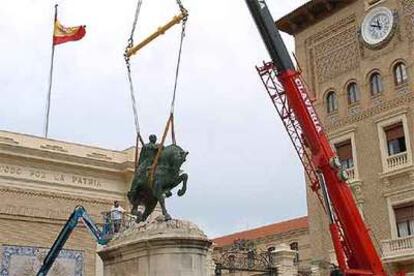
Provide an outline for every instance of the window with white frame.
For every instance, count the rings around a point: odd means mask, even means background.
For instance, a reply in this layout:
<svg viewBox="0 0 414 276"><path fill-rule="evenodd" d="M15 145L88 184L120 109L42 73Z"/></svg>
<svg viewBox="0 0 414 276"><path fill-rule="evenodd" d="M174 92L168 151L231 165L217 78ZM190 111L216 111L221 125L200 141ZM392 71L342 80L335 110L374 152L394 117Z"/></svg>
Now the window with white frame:
<svg viewBox="0 0 414 276"><path fill-rule="evenodd" d="M397 171L412 164L412 158L410 140L410 133L408 130L408 121L405 109L401 109L399 113L388 116L377 121L378 135L379 133L380 151L384 172Z"/></svg>
<svg viewBox="0 0 414 276"><path fill-rule="evenodd" d="M411 204L407 204L399 206L394 207L395 223L396 223L397 233L398 237L405 237L414 235L414 203L409 203Z"/></svg>
<svg viewBox="0 0 414 276"><path fill-rule="evenodd" d="M390 156L404 152L406 152L406 144L404 132L404 128L402 122L399 122L392 125L385 127L384 130L386 136L387 148L389 157Z"/></svg>
<svg viewBox="0 0 414 276"><path fill-rule="evenodd" d="M359 178L357 166L358 166L357 161L357 154L355 148L355 127L332 135L330 139L331 144L333 149L334 149L341 164L342 169L347 171L348 176L350 181L358 180Z"/></svg>
<svg viewBox="0 0 414 276"><path fill-rule="evenodd" d="M340 143L335 144L335 148L343 169L350 169L354 168L354 164L352 152L352 144L350 139Z"/></svg>

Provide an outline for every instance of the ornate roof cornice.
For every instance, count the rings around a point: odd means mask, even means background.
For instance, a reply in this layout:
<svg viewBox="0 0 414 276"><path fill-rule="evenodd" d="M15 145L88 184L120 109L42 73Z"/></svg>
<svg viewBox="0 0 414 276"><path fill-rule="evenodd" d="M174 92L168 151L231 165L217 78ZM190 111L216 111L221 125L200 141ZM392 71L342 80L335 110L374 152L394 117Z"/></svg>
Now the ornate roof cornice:
<svg viewBox="0 0 414 276"><path fill-rule="evenodd" d="M344 7L358 0L311 0L285 16L275 22L278 28L278 29L289 34L294 35L333 14Z"/></svg>

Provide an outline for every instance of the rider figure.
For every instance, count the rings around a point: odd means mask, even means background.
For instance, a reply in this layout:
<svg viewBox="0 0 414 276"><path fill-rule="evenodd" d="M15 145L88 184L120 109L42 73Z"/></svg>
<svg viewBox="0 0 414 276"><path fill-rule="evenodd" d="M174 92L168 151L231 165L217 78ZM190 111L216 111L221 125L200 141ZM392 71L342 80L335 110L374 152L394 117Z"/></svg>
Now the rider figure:
<svg viewBox="0 0 414 276"><path fill-rule="evenodd" d="M156 144L157 139L156 135L152 134L149 137L149 143L143 145L140 155L138 164L139 168L147 170L151 165L152 167L153 162L158 151L159 144Z"/></svg>
<svg viewBox="0 0 414 276"><path fill-rule="evenodd" d="M143 145L139 157L137 170L130 189L128 193L128 197L131 203L133 199L137 192L145 187L147 183L145 180L153 164L155 158L158 152L159 144L156 144L157 139L156 135L152 134L149 137L149 143Z"/></svg>

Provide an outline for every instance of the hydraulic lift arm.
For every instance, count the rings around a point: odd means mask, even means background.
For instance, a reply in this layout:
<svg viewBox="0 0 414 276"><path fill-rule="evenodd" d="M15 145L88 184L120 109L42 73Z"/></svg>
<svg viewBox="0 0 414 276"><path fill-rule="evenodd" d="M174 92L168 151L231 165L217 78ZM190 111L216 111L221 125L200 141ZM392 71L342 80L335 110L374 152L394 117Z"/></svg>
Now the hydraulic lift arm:
<svg viewBox="0 0 414 276"><path fill-rule="evenodd" d="M329 219L331 235L340 270L346 275L385 275L381 260L376 251L372 241L353 198L351 190L346 181L346 175L341 168L338 158L330 145L329 141L315 110L300 74L295 68L284 43L269 11L265 0L245 0L273 62L265 63L263 67L257 67L258 72L261 77L269 95L281 118L301 159L311 183L311 187L316 193L322 192L324 207Z"/></svg>
<svg viewBox="0 0 414 276"><path fill-rule="evenodd" d="M53 245L49 251L43 262L43 264L37 274L37 276L46 276L59 254L70 235L74 229L77 225L79 220L81 219L88 230L91 234L96 240L98 244L104 245L107 244L108 240L106 236L106 232L99 230L99 229L87 213L84 207L80 206L77 206L72 213L64 226L58 236Z"/></svg>

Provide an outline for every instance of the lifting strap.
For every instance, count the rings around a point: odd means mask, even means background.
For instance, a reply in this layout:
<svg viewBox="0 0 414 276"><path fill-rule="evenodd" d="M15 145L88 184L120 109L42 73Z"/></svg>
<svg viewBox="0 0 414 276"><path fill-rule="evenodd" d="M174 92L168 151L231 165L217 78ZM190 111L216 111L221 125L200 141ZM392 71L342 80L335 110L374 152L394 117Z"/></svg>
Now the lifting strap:
<svg viewBox="0 0 414 276"><path fill-rule="evenodd" d="M128 40L128 44L125 50L124 57L127 69L129 85L130 94L134 119L135 126L136 132L136 141L135 164L135 170L138 165L138 153L139 143L144 144L141 134L138 114L137 107L137 102L135 96L135 92L132 78L131 73L130 59L127 54L128 50L133 46L134 40L134 35L137 24L139 17L143 0L138 0L137 5L135 12L134 19L129 39Z"/></svg>
<svg viewBox="0 0 414 276"><path fill-rule="evenodd" d="M162 136L161 141L158 146L157 153L151 166L151 168L149 174L149 183L150 187L152 187L154 182L154 174L156 169L158 165L158 162L160 158L163 148L164 143L170 127L172 128L172 135L174 132L173 127L173 123L174 117L173 113L170 113L170 115L168 119ZM175 140L175 138L173 135L173 140Z"/></svg>
<svg viewBox="0 0 414 276"><path fill-rule="evenodd" d="M181 61L183 41L185 36L186 24L188 16L188 13L182 5L181 0L176 0L179 6L182 14L186 14L182 21L182 28L181 32L179 49L176 68L174 85L173 90L173 94L170 111L170 115L167 121L161 141L159 145L157 153L151 168L150 175L150 186L153 186L154 181L154 174L158 164L166 137L170 127L171 127L171 134L172 142L175 146L176 142L174 123L174 118L175 104L177 88L179 73Z"/></svg>
<svg viewBox="0 0 414 276"><path fill-rule="evenodd" d="M140 127L134 88L131 71L130 60L130 56L136 53L140 49L171 27L181 21L182 25L178 55L174 81L173 92L170 109L170 115L165 126L161 141L158 147L158 151L151 167L149 180L150 182L150 186L152 186L154 173L157 167L161 152L168 133L171 127L171 135L172 143L176 144L175 130L174 125L174 116L176 96L179 73L181 61L183 43L185 35L186 25L188 17L188 12L184 7L181 0L177 0L177 4L181 12L181 16L175 17L171 21L161 28L155 33L136 46L133 46L133 38L137 23L142 3L143 0L139 0L137 5L133 25L127 47L126 47L124 55L128 73L128 77L135 125L137 134L135 163L136 169L138 166L138 152L139 142L144 145L140 130Z"/></svg>
<svg viewBox="0 0 414 276"><path fill-rule="evenodd" d="M167 121L161 141L159 145L157 153L152 165L151 168L149 180L150 181L150 185L152 188L154 181L154 174L158 164L166 137L170 127L171 127L171 134L172 142L175 146L176 142L174 123L174 118L175 104L177 88L180 66L181 62L182 50L185 34L186 27L186 23L188 18L188 11L185 9L180 0L177 0L177 4L178 4L182 14L186 15L185 16L182 21L182 28L181 32L179 49L176 68L174 85L173 90L173 94L170 111L170 115Z"/></svg>
<svg viewBox="0 0 414 276"><path fill-rule="evenodd" d="M179 49L176 68L174 85L173 92L173 97L172 99L170 113L174 114L177 86L178 80L181 61L183 43L185 35L186 25L188 17L188 12L183 6L180 0L177 0L177 3L179 6L182 14L186 16L182 19L182 28L181 32ZM175 140L175 136L174 139L172 140Z"/></svg>

